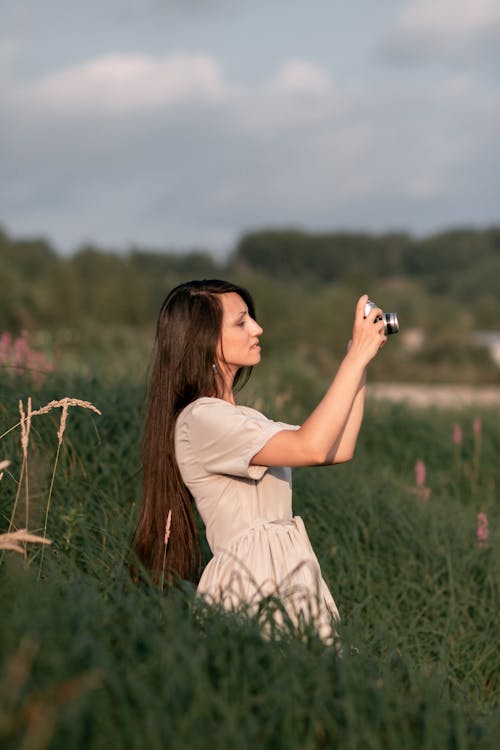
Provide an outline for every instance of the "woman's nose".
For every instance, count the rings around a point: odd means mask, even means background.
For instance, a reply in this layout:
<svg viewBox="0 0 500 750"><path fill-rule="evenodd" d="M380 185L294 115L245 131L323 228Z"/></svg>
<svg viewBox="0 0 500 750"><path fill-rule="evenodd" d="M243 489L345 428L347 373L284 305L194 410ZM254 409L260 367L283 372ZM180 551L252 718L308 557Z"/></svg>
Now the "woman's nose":
<svg viewBox="0 0 500 750"><path fill-rule="evenodd" d="M255 320L253 320L254 330L254 334L259 336L263 333L263 329L262 328Z"/></svg>

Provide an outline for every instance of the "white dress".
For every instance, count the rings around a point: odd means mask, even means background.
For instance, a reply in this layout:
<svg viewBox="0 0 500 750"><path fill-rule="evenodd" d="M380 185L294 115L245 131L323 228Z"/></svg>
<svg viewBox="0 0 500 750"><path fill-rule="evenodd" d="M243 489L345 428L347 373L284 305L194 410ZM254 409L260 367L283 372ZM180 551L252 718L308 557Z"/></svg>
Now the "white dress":
<svg viewBox="0 0 500 750"><path fill-rule="evenodd" d="M339 617L337 607L325 582L301 518L292 514L291 469L284 467L270 467L250 465L250 461L272 436L283 430L299 429L293 425L272 421L251 407L235 406L221 399L204 397L193 402L181 412L176 422L175 437L176 457L183 480L190 491L206 528L206 537L213 555L204 570L198 585L198 592L210 601L223 604L226 609L235 609L245 603L254 612L264 597L277 597L284 611L276 616L282 620L284 613L294 625L300 625L301 620L314 623L321 638L331 643L335 636L333 624Z"/></svg>

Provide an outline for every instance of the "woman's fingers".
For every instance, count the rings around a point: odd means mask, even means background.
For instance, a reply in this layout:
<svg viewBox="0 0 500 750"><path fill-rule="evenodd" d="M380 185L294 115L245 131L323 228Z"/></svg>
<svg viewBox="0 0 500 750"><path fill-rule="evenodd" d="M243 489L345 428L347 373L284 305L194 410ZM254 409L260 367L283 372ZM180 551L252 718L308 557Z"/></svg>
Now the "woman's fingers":
<svg viewBox="0 0 500 750"><path fill-rule="evenodd" d="M367 294L363 294L359 299L356 306L356 315L357 315L361 314L363 318L364 316L364 310L369 298Z"/></svg>
<svg viewBox="0 0 500 750"><path fill-rule="evenodd" d="M370 322L374 323L377 318L382 316L383 314L382 308L374 307L370 309L369 314L366 316L366 320L370 321Z"/></svg>
<svg viewBox="0 0 500 750"><path fill-rule="evenodd" d="M387 339L384 322L382 318L383 312L381 308L375 307L369 309L368 313L365 317L365 311L369 296L365 294L360 297L356 305L356 310L351 345L348 349L353 355L360 356L367 362L373 358L379 350L385 343Z"/></svg>
<svg viewBox="0 0 500 750"><path fill-rule="evenodd" d="M377 307L372 307L369 311L368 315L365 316L365 311L366 305L369 299L368 295L364 293L359 299L356 306L356 310L355 317L358 319L365 319L374 322L378 316L382 316L383 312L381 308Z"/></svg>

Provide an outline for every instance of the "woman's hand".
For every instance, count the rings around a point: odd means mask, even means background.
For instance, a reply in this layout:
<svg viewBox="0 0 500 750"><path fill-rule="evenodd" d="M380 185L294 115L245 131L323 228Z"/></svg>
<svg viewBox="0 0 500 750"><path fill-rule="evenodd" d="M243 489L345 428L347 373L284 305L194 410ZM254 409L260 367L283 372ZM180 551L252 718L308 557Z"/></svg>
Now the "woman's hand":
<svg viewBox="0 0 500 750"><path fill-rule="evenodd" d="M368 300L368 295L364 294L358 301L356 307L352 337L348 351L347 357L352 358L357 360L365 366L375 357L379 350L385 343L387 339L385 332L385 325L383 320L375 322L376 317L382 316L383 312L379 307L372 308L366 318L364 316L365 307Z"/></svg>

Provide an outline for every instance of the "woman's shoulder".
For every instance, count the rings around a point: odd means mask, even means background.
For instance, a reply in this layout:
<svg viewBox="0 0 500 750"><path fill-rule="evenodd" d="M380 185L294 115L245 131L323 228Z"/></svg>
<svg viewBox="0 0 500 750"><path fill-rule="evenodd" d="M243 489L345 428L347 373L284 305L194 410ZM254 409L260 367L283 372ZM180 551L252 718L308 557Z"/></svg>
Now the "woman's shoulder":
<svg viewBox="0 0 500 750"><path fill-rule="evenodd" d="M223 399L215 397L201 397L188 404L179 414L177 420L178 424L206 415L212 418L220 415L222 417L225 415L231 416L237 413L254 416L264 420L268 420L262 413L251 407L240 405L234 405Z"/></svg>

